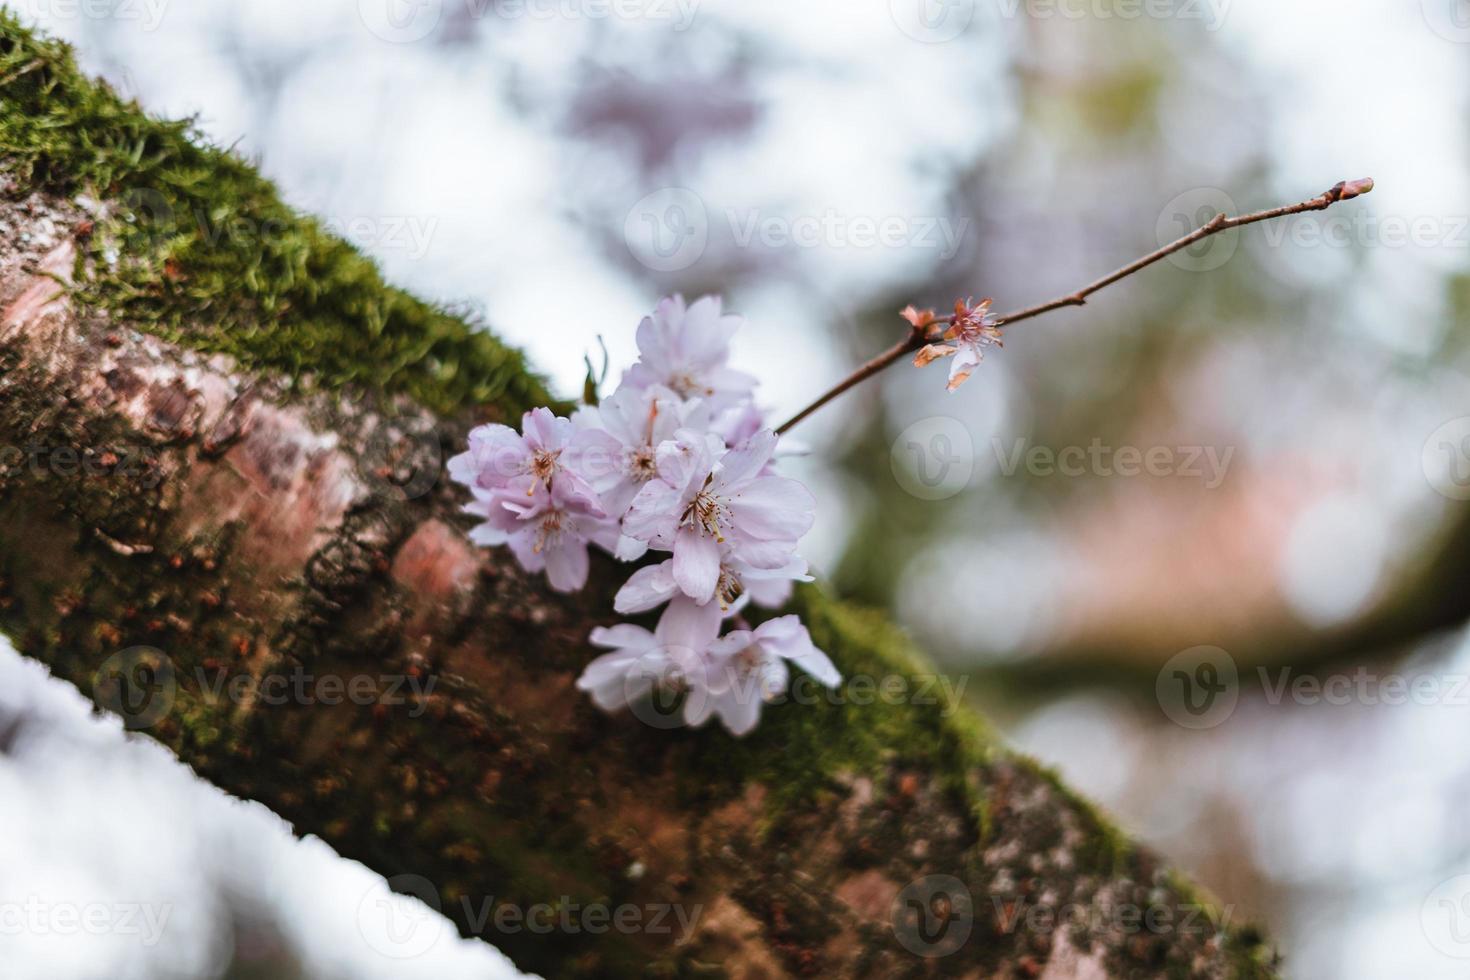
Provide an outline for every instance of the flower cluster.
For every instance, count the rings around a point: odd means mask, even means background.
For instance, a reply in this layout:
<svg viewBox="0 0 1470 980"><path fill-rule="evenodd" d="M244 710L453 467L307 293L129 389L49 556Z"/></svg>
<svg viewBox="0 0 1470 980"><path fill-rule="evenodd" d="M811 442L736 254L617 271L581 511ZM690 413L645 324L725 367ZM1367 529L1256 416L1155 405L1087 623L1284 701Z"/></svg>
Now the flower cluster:
<svg viewBox="0 0 1470 980"><path fill-rule="evenodd" d="M593 630L591 642L610 651L591 662L576 683L604 710L617 711L659 691L683 693L682 721L696 727L717 716L732 733L743 736L757 725L762 704L786 690L789 662L834 688L841 677L796 616L778 617L751 629L741 616L748 603L775 609L788 601L793 582L811 580L796 547L814 521L815 500L800 483L775 473L778 437L766 427L752 396L757 380L728 366L730 340L743 321L723 312L718 297L705 297L689 305L676 296L663 300L636 330L640 356L612 395L563 419L543 407L525 414L520 432L503 425L481 426L470 433L468 450L449 461L450 478L467 486L475 499L464 509L484 519L471 534L479 545L508 545L524 569L545 572L552 588L572 592L586 585L591 544L625 561L645 559L614 598L615 611L626 616L665 607L653 632L631 623Z"/></svg>

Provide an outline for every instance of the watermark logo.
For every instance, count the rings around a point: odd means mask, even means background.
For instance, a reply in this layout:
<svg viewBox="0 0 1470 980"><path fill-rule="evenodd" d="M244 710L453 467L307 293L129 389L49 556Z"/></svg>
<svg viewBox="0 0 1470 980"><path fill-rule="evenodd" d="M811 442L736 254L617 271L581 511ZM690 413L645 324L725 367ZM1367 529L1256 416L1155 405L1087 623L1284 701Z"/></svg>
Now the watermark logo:
<svg viewBox="0 0 1470 980"><path fill-rule="evenodd" d="M691 29L699 8L699 0L468 0L476 15L488 5L496 16L506 20L527 19L540 21L563 20L602 20L643 21L668 24L676 34Z"/></svg>
<svg viewBox="0 0 1470 980"><path fill-rule="evenodd" d="M936 874L923 877L908 884L896 897L892 907L892 920L895 936L905 949L918 956L933 958L948 956L963 947L970 937L974 922L974 906L972 894L963 882L951 875Z"/></svg>
<svg viewBox="0 0 1470 980"><path fill-rule="evenodd" d="M1448 421L1435 430L1425 442L1421 455L1421 466L1429 485L1442 496L1455 500L1470 500L1470 415Z"/></svg>
<svg viewBox="0 0 1470 980"><path fill-rule="evenodd" d="M1103 478L1148 476L1155 477L1174 477L1199 480L1206 490L1214 490L1223 484L1234 454L1234 447L1193 446L1109 446L1095 436L1088 446L1074 445L1057 449L1040 445L1032 445L1024 438L1014 440L1008 450L998 438L992 439L992 446L1001 474L1009 478L1023 469L1030 476L1041 478L1057 476L1072 478L1090 476Z"/></svg>
<svg viewBox="0 0 1470 980"><path fill-rule="evenodd" d="M975 0L889 0L890 17L901 32L915 40L930 44L947 42L958 37L966 31L975 16Z"/></svg>
<svg viewBox="0 0 1470 980"><path fill-rule="evenodd" d="M759 209L726 209L724 216L735 246L742 249L757 246L770 250L793 248L813 248L869 250L874 248L927 250L934 252L938 261L949 261L958 254L970 226L970 218L962 217L957 220L937 215L910 216L895 214L875 215L844 215L831 207L822 212L792 215L763 214Z"/></svg>
<svg viewBox="0 0 1470 980"><path fill-rule="evenodd" d="M173 909L173 904L49 902L33 896L22 902L0 902L0 937L21 935L46 936L106 935L136 937L140 946L154 948L161 942Z"/></svg>
<svg viewBox="0 0 1470 980"><path fill-rule="evenodd" d="M671 187L657 190L641 198L629 211L624 221L624 238L630 252L639 263L651 270L659 272L675 272L690 268L703 256L708 244L709 234L708 212L701 197L689 188Z"/></svg>
<svg viewBox="0 0 1470 980"><path fill-rule="evenodd" d="M438 944L445 930L445 920L440 914L442 907L438 890L427 878L412 874L401 874L386 880L378 880L363 897L358 906L357 923L360 934L372 949L382 955L394 959L411 959L427 954Z"/></svg>
<svg viewBox="0 0 1470 980"><path fill-rule="evenodd" d="M1433 33L1446 40L1460 44L1470 43L1470 0L1420 0L1421 12L1426 23Z"/></svg>
<svg viewBox="0 0 1470 980"><path fill-rule="evenodd" d="M13 0L7 5L17 11L28 15L28 20L104 20L115 23L137 23L142 31L151 33L159 27L166 12L169 0L18 0Z"/></svg>
<svg viewBox="0 0 1470 980"><path fill-rule="evenodd" d="M391 500L402 502L416 499L430 492L438 482L444 466L444 453L439 428L432 418L412 413L390 414L380 417L366 438L362 463L362 469L374 493Z"/></svg>
<svg viewBox="0 0 1470 980"><path fill-rule="evenodd" d="M1085 930L1092 934L1110 933L1130 936L1143 934L1164 935L1212 935L1226 929L1234 915L1234 905L1219 907L1189 902L1174 903L1154 902L1145 905L1107 901L1069 902L1059 905L1020 898L990 897L1000 933L1011 934L1022 928L1027 935L1041 935L1063 930Z"/></svg>
<svg viewBox="0 0 1470 980"><path fill-rule="evenodd" d="M1040 21L1057 20L1073 21L1092 20L1103 21L1172 20L1201 22L1206 31L1213 32L1222 28L1232 0L999 0L1001 15L1010 20L1021 16Z"/></svg>
<svg viewBox="0 0 1470 980"><path fill-rule="evenodd" d="M696 652L688 648L671 647L645 654L630 665L623 679L624 697L633 716L650 727L662 730L670 730L684 726L686 717L702 717L708 714L707 707L711 695L706 684L691 684L686 670L697 669L703 660Z"/></svg>
<svg viewBox="0 0 1470 980"><path fill-rule="evenodd" d="M169 714L177 696L177 679L172 661L161 651L145 645L125 649L108 657L94 674L92 680L93 699L98 705L122 718L125 728L131 731L145 730L152 727Z"/></svg>
<svg viewBox="0 0 1470 980"><path fill-rule="evenodd" d="M1213 728L1223 723L1233 714L1239 698L1239 681L1237 667L1232 657L1223 649L1213 646L1197 646L1176 654L1165 663L1156 679L1156 696L1163 712L1173 722L1186 728L1199 730Z"/></svg>
<svg viewBox="0 0 1470 980"><path fill-rule="evenodd" d="M162 193L152 188L132 188L122 195L117 206L126 228L125 235L131 247L157 248L178 232L178 222L174 207Z"/></svg>
<svg viewBox="0 0 1470 980"><path fill-rule="evenodd" d="M1173 198L1162 210L1156 224L1156 239L1161 248L1201 228L1220 214L1234 214L1237 210L1235 203L1226 192L1218 188L1204 187L1189 190ZM1168 256L1168 261L1181 269L1196 272L1206 272L1220 268L1232 258L1239 246L1239 228L1232 228L1201 240Z"/></svg>
<svg viewBox="0 0 1470 980"><path fill-rule="evenodd" d="M429 36L437 27L443 15L443 0L358 0L358 10L361 21L372 34L385 41L398 44L416 43Z"/></svg>
<svg viewBox="0 0 1470 980"><path fill-rule="evenodd" d="M1458 959L1470 959L1470 875L1459 875L1443 881L1428 894L1421 905L1420 916L1423 933L1434 948L1443 955Z"/></svg>
<svg viewBox="0 0 1470 980"><path fill-rule="evenodd" d="M904 491L919 499L933 501L954 497L967 488L973 474L975 457L973 441L967 427L957 419L946 416L933 416L914 423L902 431L890 447L890 465L895 479Z"/></svg>

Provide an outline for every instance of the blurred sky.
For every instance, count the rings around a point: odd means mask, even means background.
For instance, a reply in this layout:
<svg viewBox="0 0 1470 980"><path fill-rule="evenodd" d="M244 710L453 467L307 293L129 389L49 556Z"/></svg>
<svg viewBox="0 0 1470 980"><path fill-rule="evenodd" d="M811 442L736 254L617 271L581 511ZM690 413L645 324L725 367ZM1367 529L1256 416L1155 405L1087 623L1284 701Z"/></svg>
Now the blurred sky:
<svg viewBox="0 0 1470 980"><path fill-rule="evenodd" d="M763 401L780 418L877 348L903 302L942 306L960 291L992 296L1007 310L1067 291L1173 236L1206 205L1258 207L1305 199L1340 178L1375 177L1371 198L1163 265L1075 310L1018 329L958 396L943 395L939 375L900 370L804 427L815 454L798 468L823 500L809 551L825 572L862 562L846 538L857 520L877 520L900 555L881 590L861 578L952 670L1091 645L1166 652L1195 642L1230 643L1261 622L1314 630L1347 624L1382 598L1456 516L1424 454L1431 432L1462 415L1470 393L1447 277L1465 271L1470 207L1464 115L1470 11L1460 0L1397 0L1348 9L1322 0L1179 0L1141 8L1124 0L641 1L615 7L567 0L116 0L102 17L56 0L7 5L78 45L82 63L161 115L196 115L203 132L255 159L291 200L376 255L390 279L431 299L477 307L568 394L580 386L583 353L604 337L616 366L632 358L634 325L663 292L718 290L749 319L735 362L761 376ZM1123 815L1125 824L1267 919L1300 977L1377 978L1411 962L1414 977L1460 977L1465 967L1426 940L1420 904L1470 851L1470 836L1445 832L1469 770L1449 748L1459 710L1289 710L1249 700L1219 729L1187 734L1108 691L1067 694L1013 720L1016 737ZM89 938L66 955L112 964L108 976L160 976L165 962L224 963L232 921L250 921L316 976L411 976L347 934L365 871L345 865L328 875L321 845L290 845L259 808L228 807L148 750L125 748L10 654L0 658L0 723L42 704L56 721L40 766L0 756L6 799L44 801L0 811L13 839L37 841L22 874L77 894L153 894L179 903L168 949L118 951ZM1220 488L1164 481L1017 479L1002 471L1009 446L1087 444L1116 413L1115 443L1231 449ZM77 841L135 833L118 821L52 819L101 773L94 750L149 775L103 781L109 809L168 824L147 860L96 871ZM907 434L961 448L968 468L949 499L926 500L889 456ZM498 975L490 955L449 945L413 966L460 976ZM1437 671L1456 670L1462 645L1440 638L1420 652ZM1186 534L1211 536L1207 556L1180 543Z"/></svg>

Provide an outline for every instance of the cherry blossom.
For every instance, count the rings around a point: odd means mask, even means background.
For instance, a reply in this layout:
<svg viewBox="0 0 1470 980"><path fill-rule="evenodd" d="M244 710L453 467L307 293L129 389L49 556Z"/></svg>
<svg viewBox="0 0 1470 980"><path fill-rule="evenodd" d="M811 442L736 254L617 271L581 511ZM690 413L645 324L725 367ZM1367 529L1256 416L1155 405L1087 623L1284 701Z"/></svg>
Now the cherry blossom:
<svg viewBox="0 0 1470 980"><path fill-rule="evenodd" d="M507 546L524 569L545 573L552 588L568 592L584 587L590 576L589 546L596 545L623 561L640 561L648 550L669 553L634 570L613 599L616 612L630 616L665 607L653 631L632 623L597 628L589 640L607 651L587 664L576 685L606 712L634 706L654 692L682 695L681 721L698 726L718 715L729 730L743 735L757 724L763 700L786 688L788 663L797 663L824 683L837 684L837 672L793 616L736 630L720 638L721 623L753 604L776 609L789 600L795 581L812 581L797 545L814 521L815 500L801 483L777 474L778 457L792 453L766 425L751 396L756 379L728 368L729 341L743 321L722 312L719 299L708 296L688 306L677 296L662 301L638 328L639 359L613 394L562 419L544 407L524 414L520 433L505 425L484 425L471 431L467 450L448 461L450 478L468 487L473 498L463 509L483 519L469 534L477 545Z"/></svg>
<svg viewBox="0 0 1470 980"><path fill-rule="evenodd" d="M710 677L708 651L718 636L720 620L718 608L711 603L700 607L685 598L670 603L653 632L632 623L594 629L589 638L594 645L613 651L591 660L575 683L578 689L589 694L596 706L612 713L646 698L657 686L669 692L685 692L685 714L704 718Z"/></svg>
<svg viewBox="0 0 1470 980"><path fill-rule="evenodd" d="M634 500L624 520L624 534L673 552L673 577L682 592L700 603L710 602L719 584L722 545L727 545L761 568L773 566L772 552L791 551L814 522L815 500L797 480L763 474L778 440L769 430L757 434L744 445L727 451L718 437L682 429L676 439L659 447L657 462L658 478L648 482Z"/></svg>
<svg viewBox="0 0 1470 980"><path fill-rule="evenodd" d="M643 389L622 387L596 407L583 409L573 419L584 431L578 440L584 450L579 469L597 493L604 509L612 516L621 517L644 484L657 475L657 450L661 444L672 439L677 431L687 426L701 430L707 423L707 411L699 400L686 402L670 389L659 384Z"/></svg>
<svg viewBox="0 0 1470 980"><path fill-rule="evenodd" d="M641 359L624 375L624 385L634 388L662 385L683 397L704 399L715 414L748 398L756 383L754 377L727 367L730 340L743 323L743 317L722 313L722 303L719 297L706 296L687 306L682 296L677 295L660 301L652 314L640 323L636 336Z"/></svg>
<svg viewBox="0 0 1470 980"><path fill-rule="evenodd" d="M562 484L563 497L577 496L594 505L597 497L583 477L569 463L583 454L592 437L578 432L569 419L559 418L549 408L537 408L523 414L521 434L506 425L495 424L477 427L470 432L468 451L451 458L446 466L451 479L470 487L478 496L501 489L513 489L529 496L538 488L548 489L555 479Z"/></svg>
<svg viewBox="0 0 1470 980"><path fill-rule="evenodd" d="M831 689L841 683L841 676L827 655L815 646L806 628L794 614L763 622L753 630L734 630L709 646L708 652L711 662L706 679L709 696L687 710L686 721L691 725L700 725L710 716L718 716L726 728L737 737L747 734L758 724L763 705L785 692L789 682L789 664L795 665L819 683Z"/></svg>
<svg viewBox="0 0 1470 980"><path fill-rule="evenodd" d="M490 492L466 505L464 511L483 517L486 521L470 531L471 540L484 546L508 545L522 567L531 572L545 571L551 587L562 592L576 591L585 585L589 571L588 542L613 551L619 539L618 528L593 501L576 490L566 480L558 479L549 491L542 482L534 482L526 493L514 486Z"/></svg>
<svg viewBox="0 0 1470 980"><path fill-rule="evenodd" d="M786 555L784 563L772 568L759 567L744 559L733 550L729 549L722 552L714 598L727 614L737 612L748 602L768 608L777 608L789 599L793 581L811 581L806 560L794 555ZM674 560L668 559L659 564L646 566L635 572L614 598L614 609L621 614L634 614L655 608L683 593L674 575Z"/></svg>
<svg viewBox="0 0 1470 980"><path fill-rule="evenodd" d="M985 347L1002 345L1000 328L989 313L991 299L985 299L977 304L967 301L956 301L954 315L948 328L942 335L943 343L930 343L919 350L914 359L915 366L924 367L936 359L953 356L947 387L952 392L966 381L983 359ZM904 316L917 326L916 318L924 316L911 307L904 311Z"/></svg>

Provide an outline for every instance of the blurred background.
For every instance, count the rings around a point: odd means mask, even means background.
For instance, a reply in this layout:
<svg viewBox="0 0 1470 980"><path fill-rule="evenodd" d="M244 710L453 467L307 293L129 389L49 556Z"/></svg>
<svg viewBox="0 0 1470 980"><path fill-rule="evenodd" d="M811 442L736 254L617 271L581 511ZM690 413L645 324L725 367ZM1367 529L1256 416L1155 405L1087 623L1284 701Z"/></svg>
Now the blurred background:
<svg viewBox="0 0 1470 980"><path fill-rule="evenodd" d="M1235 919L1264 921L1297 978L1465 977L1470 965L1470 605L1470 182L1466 182L1470 5L1463 0L1392 0L1353 8L1317 0L291 0L22 0L5 6L77 45L82 64L158 115L194 115L207 136L256 160L290 200L375 256L393 281L434 300L478 310L570 396L580 390L584 354L604 338L615 366L632 359L634 326L661 294L717 292L748 319L734 361L762 377L762 400L777 420L902 334L897 309L991 295L1003 311L1066 293L1212 217L1311 198L1342 178L1375 177L1369 198L1212 238L1074 308L1015 327L961 392L945 394L942 369L895 368L796 430L813 454L792 466L823 502L807 552L836 593L887 608L1021 749L1039 756L1211 891ZM85 888L177 905L167 945L110 949L111 976L411 976L353 928L353 908L371 876L187 778L95 783L99 757L164 768L172 764L87 717L79 699L7 650L0 658L0 723L45 709L55 721L0 761L0 837L47 842L4 857L8 889ZM446 942L413 970L492 977L507 969L489 950ZM66 774L131 820L55 819L81 791ZM112 861L79 859L65 835L157 843L105 849ZM35 938L0 936L34 958L52 955Z"/></svg>

